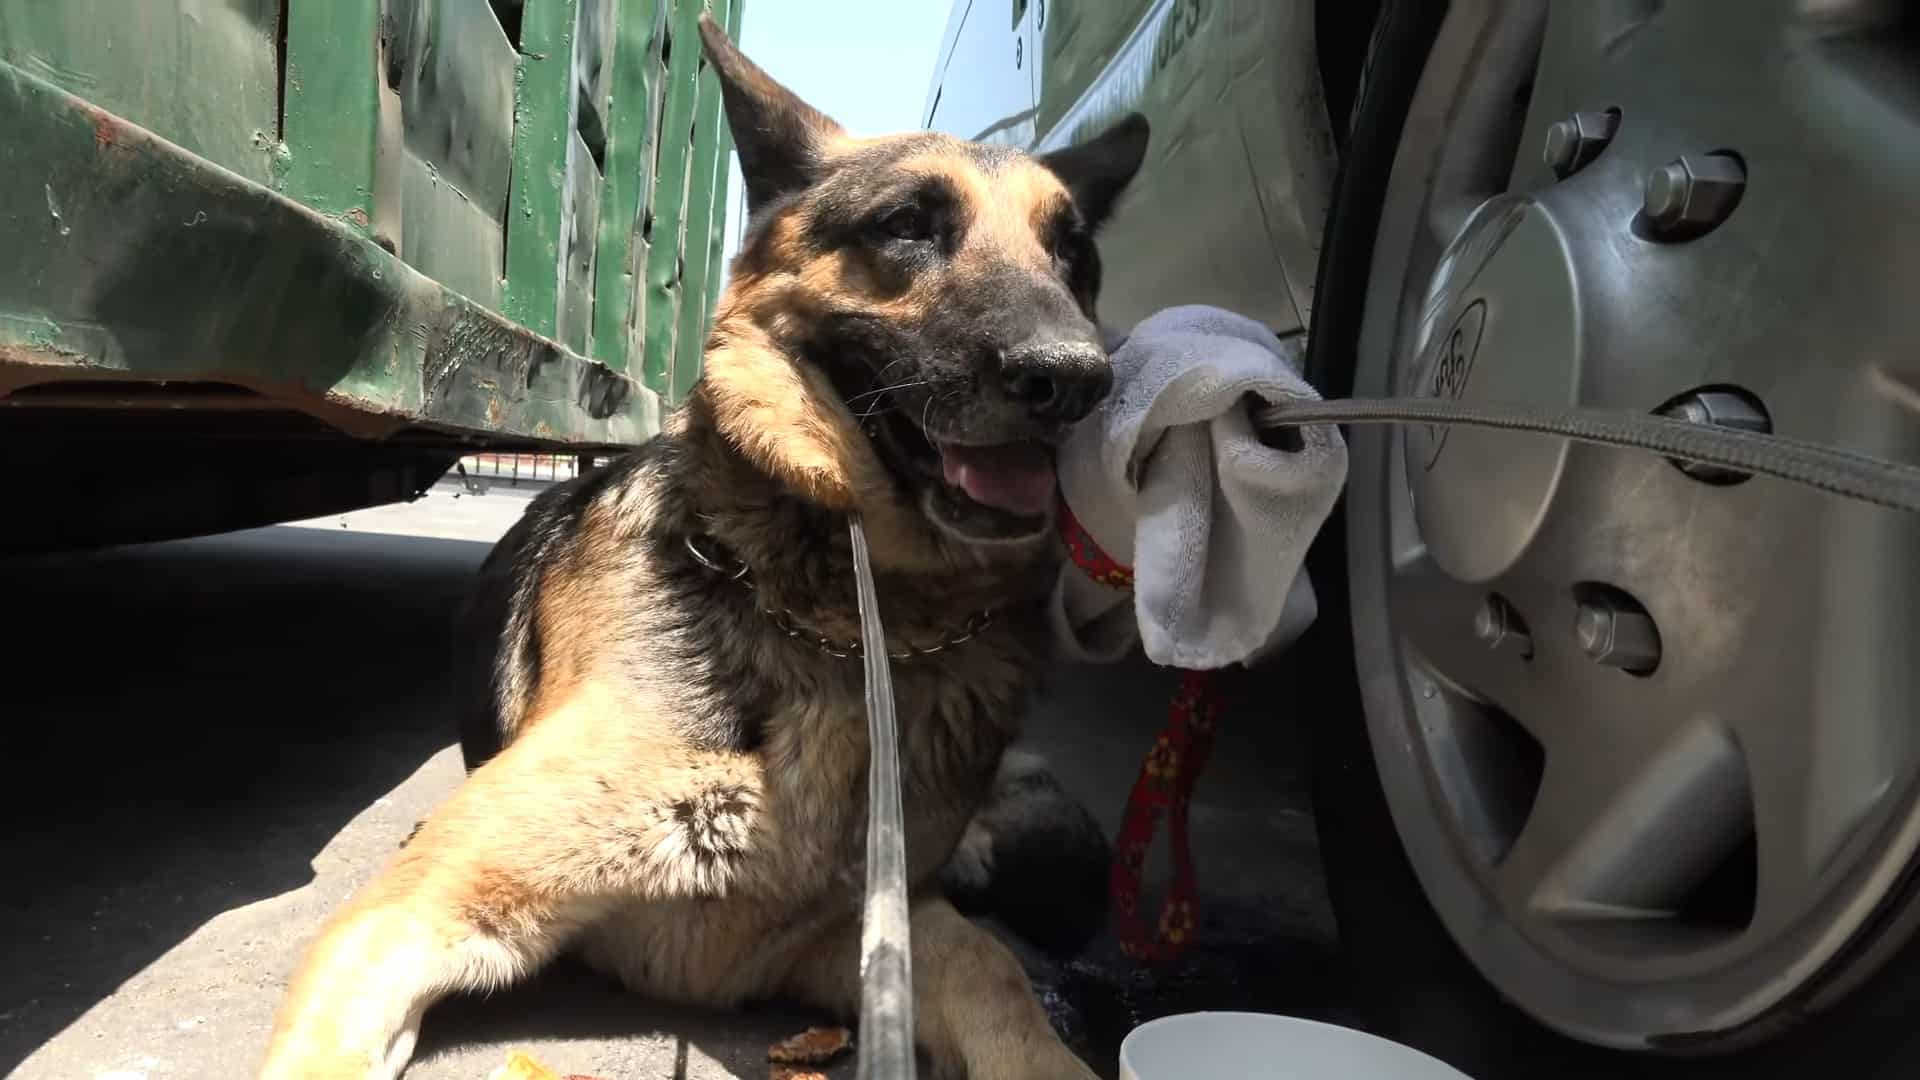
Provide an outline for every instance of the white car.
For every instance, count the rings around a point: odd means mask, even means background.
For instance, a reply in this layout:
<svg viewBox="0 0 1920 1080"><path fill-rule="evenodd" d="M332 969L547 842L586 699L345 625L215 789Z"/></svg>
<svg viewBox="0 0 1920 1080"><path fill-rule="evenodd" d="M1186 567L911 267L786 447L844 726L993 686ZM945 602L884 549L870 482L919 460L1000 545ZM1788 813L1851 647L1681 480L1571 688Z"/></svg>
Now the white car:
<svg viewBox="0 0 1920 1080"><path fill-rule="evenodd" d="M1315 729L1316 808L1326 871L1356 992L1370 1025L1484 1076L1722 1076L1913 1075L1920 1049L1920 616L1920 519L1773 481L1531 435L1353 428L1349 497L1310 559L1323 617L1302 647L1328 676ZM1217 303L1309 337L1309 375L1328 397L1421 393L1492 402L1644 411L1788 435L1904 462L1920 456L1920 5L1889 0L959 0L927 106L929 127L1037 148L1065 145L1135 108L1153 123L1148 163L1103 238L1104 317L1121 324L1176 302Z"/></svg>

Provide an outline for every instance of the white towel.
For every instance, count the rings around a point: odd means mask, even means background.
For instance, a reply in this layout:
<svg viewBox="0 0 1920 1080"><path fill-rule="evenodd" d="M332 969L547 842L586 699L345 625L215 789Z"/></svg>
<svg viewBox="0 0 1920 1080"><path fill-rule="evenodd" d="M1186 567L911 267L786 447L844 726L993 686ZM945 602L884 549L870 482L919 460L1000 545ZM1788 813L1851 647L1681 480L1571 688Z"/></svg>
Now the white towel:
<svg viewBox="0 0 1920 1080"><path fill-rule="evenodd" d="M1298 428L1301 446L1294 451L1266 445L1256 436L1249 404L1319 398L1302 376L1300 338L1284 341L1251 320L1215 308L1183 305L1144 319L1113 353L1115 388L1095 413L1074 427L1059 451L1061 496L1088 534L1110 557L1133 568L1131 603L1127 592L1094 582L1069 561L1063 567L1051 602L1054 633L1071 658L1099 663L1122 659L1137 641L1155 664L1202 671L1257 659L1297 638L1317 615L1315 596L1302 566L1309 545L1328 515L1345 480L1348 454L1336 427Z"/></svg>

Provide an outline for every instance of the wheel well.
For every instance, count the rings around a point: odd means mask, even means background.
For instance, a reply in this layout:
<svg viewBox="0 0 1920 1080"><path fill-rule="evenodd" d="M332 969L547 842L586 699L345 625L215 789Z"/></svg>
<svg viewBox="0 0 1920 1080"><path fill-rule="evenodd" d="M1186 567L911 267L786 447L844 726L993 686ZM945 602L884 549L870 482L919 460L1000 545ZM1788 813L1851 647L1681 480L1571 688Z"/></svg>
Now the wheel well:
<svg viewBox="0 0 1920 1080"><path fill-rule="evenodd" d="M1363 76L1380 10L1380 0L1318 0L1315 13L1315 31L1323 91L1336 148L1341 155L1346 154L1358 89Z"/></svg>

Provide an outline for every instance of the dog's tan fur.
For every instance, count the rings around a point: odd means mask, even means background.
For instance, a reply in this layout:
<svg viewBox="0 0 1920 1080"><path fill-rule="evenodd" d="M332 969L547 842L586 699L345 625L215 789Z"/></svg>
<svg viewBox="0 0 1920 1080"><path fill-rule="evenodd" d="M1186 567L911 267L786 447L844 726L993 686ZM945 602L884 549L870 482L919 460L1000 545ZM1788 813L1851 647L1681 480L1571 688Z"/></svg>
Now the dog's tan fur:
<svg viewBox="0 0 1920 1080"><path fill-rule="evenodd" d="M855 1009L867 760L861 667L784 633L765 613L786 608L797 623L841 641L859 637L844 513L859 511L868 529L890 639L930 646L984 608L1001 608L999 621L963 646L895 667L914 899L911 929L919 1042L940 1074L987 1080L1092 1076L1055 1035L1011 953L941 898L932 881L988 790L1043 649L1038 600L1047 578L1044 542L968 545L937 529L901 490L829 377L795 358L791 337L826 310L856 307L885 319L953 300L973 271L970 253L937 280L905 282L854 253L822 254L797 237L796 209L770 221L744 251L715 320L702 379L658 439L619 464L549 492L502 543L487 569L500 650L492 702L506 744L433 813L395 860L328 922L291 983L262 1072L272 1078L391 1078L405 1068L424 1010L449 993L506 986L568 948L642 993L714 1006L785 995L848 1014ZM1070 195L1050 171L1023 159L993 178L933 140L896 167L943 171L980 219L969 242L1044 269L1039 223ZM752 568L753 590L697 564L683 547L697 533ZM867 147L814 114L802 116L824 158ZM733 55L729 74L737 83L765 77Z"/></svg>

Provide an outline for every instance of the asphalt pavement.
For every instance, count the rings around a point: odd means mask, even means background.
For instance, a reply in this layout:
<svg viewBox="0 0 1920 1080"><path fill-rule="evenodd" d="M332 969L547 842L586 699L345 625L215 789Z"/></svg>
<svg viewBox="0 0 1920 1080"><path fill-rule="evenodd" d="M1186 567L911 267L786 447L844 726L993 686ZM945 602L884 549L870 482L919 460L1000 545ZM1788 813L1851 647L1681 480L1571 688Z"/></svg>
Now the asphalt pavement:
<svg viewBox="0 0 1920 1080"><path fill-rule="evenodd" d="M13 630L0 691L8 821L0 851L0 1073L28 1080L150 1080L251 1075L292 965L323 916L371 874L462 776L445 689L447 630L471 573L532 492L496 483L482 496L445 482L416 503L212 538L0 564L0 609ZM1195 946L1177 965L1151 974L1134 967L1107 938L1066 968L1033 962L1043 997L1066 1035L1109 1077L1119 1039L1135 1024L1171 1012L1228 1007L1343 1019L1331 958L1334 932L1321 885L1298 726L1274 679L1244 676L1228 688L1234 701L1192 814L1203 901ZM767 1076L766 1046L822 1018L777 1004L725 1014L641 1000L576 965L563 962L534 983L492 996L451 1001L428 1014L413 1080L480 1080L514 1048L526 1048L559 1070L620 1080ZM1028 722L1032 742L1111 829L1166 709L1172 677L1142 664L1060 674Z"/></svg>

